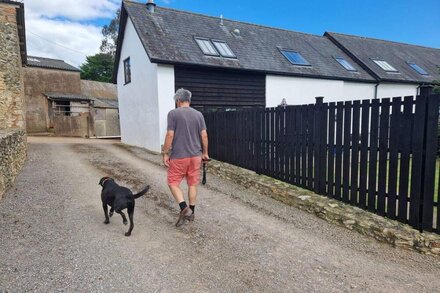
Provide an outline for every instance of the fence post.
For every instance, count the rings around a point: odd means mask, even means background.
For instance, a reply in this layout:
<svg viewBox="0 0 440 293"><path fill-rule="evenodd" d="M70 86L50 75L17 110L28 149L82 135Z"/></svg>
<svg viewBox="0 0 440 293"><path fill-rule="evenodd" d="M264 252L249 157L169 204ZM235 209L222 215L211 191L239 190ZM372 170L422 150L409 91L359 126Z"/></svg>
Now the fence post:
<svg viewBox="0 0 440 293"><path fill-rule="evenodd" d="M421 194L421 217L420 221L422 225L422 229L431 231L433 227L434 194L435 185L436 157L437 153L439 112L439 105L440 95L431 95L427 97L426 106L426 110L424 135L425 134L423 147L422 170L422 176L423 180ZM437 221L437 227L439 224Z"/></svg>
<svg viewBox="0 0 440 293"><path fill-rule="evenodd" d="M313 168L313 179L314 183L313 187L315 193L321 194L321 175L320 177L321 169L321 145L322 141L321 137L324 130L322 128L322 115L323 101L324 97L316 97L316 102L314 110L314 121L313 152L314 161Z"/></svg>
<svg viewBox="0 0 440 293"><path fill-rule="evenodd" d="M410 207L409 224L422 232L422 225L421 220L423 212L422 198L423 194L424 160L424 154L423 156L424 146L425 130L426 112L427 96L417 96L414 117L414 122L412 138L412 153L411 174Z"/></svg>

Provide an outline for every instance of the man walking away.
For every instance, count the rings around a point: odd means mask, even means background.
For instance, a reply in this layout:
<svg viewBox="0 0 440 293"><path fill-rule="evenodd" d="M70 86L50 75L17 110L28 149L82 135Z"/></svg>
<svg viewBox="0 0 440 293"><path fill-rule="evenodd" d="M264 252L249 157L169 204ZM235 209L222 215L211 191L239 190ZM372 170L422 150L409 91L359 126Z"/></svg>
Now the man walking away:
<svg viewBox="0 0 440 293"><path fill-rule="evenodd" d="M196 110L190 107L192 93L185 89L179 89L175 94L174 98L177 105L177 109L171 110L168 114L168 121L167 132L163 149L163 162L168 169L167 179L169 187L174 198L179 204L181 211L176 226L181 226L186 220L193 221L197 195L197 186L200 181L200 168L202 159L209 160L208 151L208 138L204 118L202 114ZM180 184L185 177L188 185L188 193L189 207L188 207L181 189Z"/></svg>

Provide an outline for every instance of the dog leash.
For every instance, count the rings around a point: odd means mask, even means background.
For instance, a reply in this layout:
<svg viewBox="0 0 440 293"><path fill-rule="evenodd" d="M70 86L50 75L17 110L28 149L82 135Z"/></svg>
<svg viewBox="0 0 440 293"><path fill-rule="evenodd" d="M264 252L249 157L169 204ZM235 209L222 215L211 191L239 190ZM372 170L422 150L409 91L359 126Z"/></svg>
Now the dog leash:
<svg viewBox="0 0 440 293"><path fill-rule="evenodd" d="M211 161L211 159L207 159L207 160L202 159L203 169L203 175L202 184L205 185L206 183L206 163L210 161Z"/></svg>

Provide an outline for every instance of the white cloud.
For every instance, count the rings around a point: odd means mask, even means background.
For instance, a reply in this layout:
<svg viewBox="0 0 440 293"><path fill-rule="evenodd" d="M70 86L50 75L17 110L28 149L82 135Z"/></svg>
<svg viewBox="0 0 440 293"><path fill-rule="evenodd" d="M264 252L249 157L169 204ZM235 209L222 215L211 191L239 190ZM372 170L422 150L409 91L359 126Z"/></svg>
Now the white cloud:
<svg viewBox="0 0 440 293"><path fill-rule="evenodd" d="M77 67L84 62L87 55L93 55L97 53L102 39L100 28L90 25L84 25L77 23L66 21L57 21L39 18L34 19L28 19L26 25L28 54L37 56L61 59Z"/></svg>
<svg viewBox="0 0 440 293"><path fill-rule="evenodd" d="M89 20L97 18L109 18L113 17L114 13L120 6L121 0L24 0L25 8L29 14L27 15L34 17L50 17L48 18L63 17L74 21L85 20Z"/></svg>
<svg viewBox="0 0 440 293"><path fill-rule="evenodd" d="M115 11L120 7L120 0L25 0L27 46L28 54L37 56L61 59L77 67L84 62L87 55L93 55L99 52L102 37L101 32L101 27L90 24L85 24L84 21L91 21L101 18L106 18L111 19L114 15Z"/></svg>

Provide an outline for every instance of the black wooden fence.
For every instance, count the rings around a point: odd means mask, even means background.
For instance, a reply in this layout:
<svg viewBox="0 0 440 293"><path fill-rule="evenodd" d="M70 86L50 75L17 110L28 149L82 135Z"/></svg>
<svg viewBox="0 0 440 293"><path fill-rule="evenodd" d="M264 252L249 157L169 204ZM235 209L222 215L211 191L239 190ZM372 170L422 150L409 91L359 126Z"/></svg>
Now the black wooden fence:
<svg viewBox="0 0 440 293"><path fill-rule="evenodd" d="M440 165L436 167L439 109L440 95L400 98L324 103L322 98L317 98L317 104L226 112L204 113L210 140L210 154L213 158L239 166L313 191L359 207L392 219L407 223L420 230L440 232L440 213L437 208L440 191L436 169L440 172Z"/></svg>

